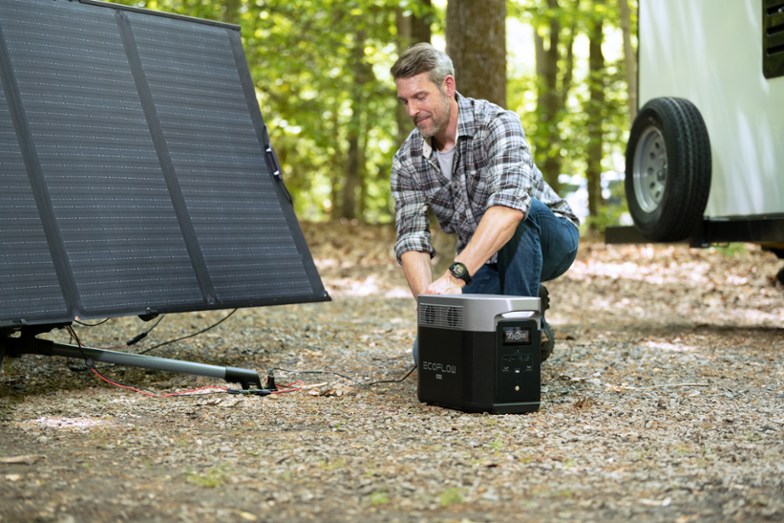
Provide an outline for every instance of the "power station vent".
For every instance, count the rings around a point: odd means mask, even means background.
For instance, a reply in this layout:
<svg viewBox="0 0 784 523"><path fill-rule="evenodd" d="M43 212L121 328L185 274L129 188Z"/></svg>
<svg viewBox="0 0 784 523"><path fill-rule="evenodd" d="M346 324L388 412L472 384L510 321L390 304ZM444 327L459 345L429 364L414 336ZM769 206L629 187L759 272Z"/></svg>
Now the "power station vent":
<svg viewBox="0 0 784 523"><path fill-rule="evenodd" d="M425 304L427 305L420 305L418 313L420 326L445 328L458 330L463 328L463 307L459 306Z"/></svg>
<svg viewBox="0 0 784 523"><path fill-rule="evenodd" d="M784 76L784 0L764 0L763 5L763 72L765 77L770 79L775 77Z"/></svg>

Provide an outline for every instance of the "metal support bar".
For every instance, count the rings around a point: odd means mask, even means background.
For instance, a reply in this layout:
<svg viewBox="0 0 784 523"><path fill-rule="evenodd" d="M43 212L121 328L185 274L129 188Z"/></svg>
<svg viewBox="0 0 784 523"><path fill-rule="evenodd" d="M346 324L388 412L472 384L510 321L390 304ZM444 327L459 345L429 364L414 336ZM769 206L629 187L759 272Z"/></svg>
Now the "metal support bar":
<svg viewBox="0 0 784 523"><path fill-rule="evenodd" d="M101 362L159 370L218 378L233 383L240 383L243 389L247 389L252 385L262 389L261 381L257 371L233 367L225 367L158 357L62 344L27 336L17 338L10 338L0 339L0 351L4 355L18 356L22 354L34 354L82 359L90 359Z"/></svg>

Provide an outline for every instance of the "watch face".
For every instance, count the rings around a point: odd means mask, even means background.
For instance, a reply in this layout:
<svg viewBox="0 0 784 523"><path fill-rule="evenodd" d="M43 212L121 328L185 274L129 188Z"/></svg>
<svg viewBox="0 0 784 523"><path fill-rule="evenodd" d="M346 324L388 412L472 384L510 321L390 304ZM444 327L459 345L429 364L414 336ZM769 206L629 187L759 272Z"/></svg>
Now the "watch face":
<svg viewBox="0 0 784 523"><path fill-rule="evenodd" d="M463 264L459 263L455 263L450 266L450 271L455 277L459 278L463 278L467 273L467 269Z"/></svg>

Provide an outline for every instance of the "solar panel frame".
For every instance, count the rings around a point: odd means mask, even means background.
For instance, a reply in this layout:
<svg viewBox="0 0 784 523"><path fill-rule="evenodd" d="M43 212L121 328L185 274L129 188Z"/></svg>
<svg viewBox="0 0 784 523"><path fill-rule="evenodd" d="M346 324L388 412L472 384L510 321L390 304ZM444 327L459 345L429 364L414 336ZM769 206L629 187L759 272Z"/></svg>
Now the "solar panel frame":
<svg viewBox="0 0 784 523"><path fill-rule="evenodd" d="M0 327L71 321L76 318L92 318L324 301L329 300L301 231L283 183L258 105L237 26L92 1L8 0L0 3L0 168L4 188L0 202Z"/></svg>

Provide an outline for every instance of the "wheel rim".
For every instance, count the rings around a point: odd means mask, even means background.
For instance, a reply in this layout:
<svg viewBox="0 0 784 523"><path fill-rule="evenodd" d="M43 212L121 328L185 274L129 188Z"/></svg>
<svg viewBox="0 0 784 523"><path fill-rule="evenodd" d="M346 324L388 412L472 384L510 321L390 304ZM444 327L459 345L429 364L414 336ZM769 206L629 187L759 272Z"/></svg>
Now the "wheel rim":
<svg viewBox="0 0 784 523"><path fill-rule="evenodd" d="M667 160L666 147L663 135L657 127L649 127L642 134L635 149L633 179L635 197L641 209L647 213L651 213L657 209L662 200L665 191L667 176Z"/></svg>

